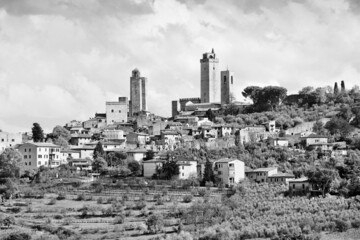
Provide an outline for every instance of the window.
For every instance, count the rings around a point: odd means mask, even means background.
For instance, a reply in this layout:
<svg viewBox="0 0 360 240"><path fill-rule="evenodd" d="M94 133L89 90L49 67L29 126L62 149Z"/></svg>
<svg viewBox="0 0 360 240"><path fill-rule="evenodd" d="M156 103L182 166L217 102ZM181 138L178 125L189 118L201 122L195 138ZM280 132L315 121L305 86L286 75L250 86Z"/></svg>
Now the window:
<svg viewBox="0 0 360 240"><path fill-rule="evenodd" d="M114 111L112 108L111 112L113 113Z"/></svg>
<svg viewBox="0 0 360 240"><path fill-rule="evenodd" d="M182 173L182 176L184 176L184 173Z"/></svg>
<svg viewBox="0 0 360 240"><path fill-rule="evenodd" d="M29 155L29 158L31 158L31 155Z"/></svg>
<svg viewBox="0 0 360 240"><path fill-rule="evenodd" d="M31 149L29 147L29 152L31 152Z"/></svg>
<svg viewBox="0 0 360 240"><path fill-rule="evenodd" d="M302 188L305 189L305 184L302 184Z"/></svg>
<svg viewBox="0 0 360 240"><path fill-rule="evenodd" d="M224 78L224 84L226 84L226 80L227 80L225 75Z"/></svg>
<svg viewBox="0 0 360 240"><path fill-rule="evenodd" d="M28 150L25 148L24 151L25 152Z"/></svg>
<svg viewBox="0 0 360 240"><path fill-rule="evenodd" d="M184 166L182 166L182 170L184 170Z"/></svg>
<svg viewBox="0 0 360 240"><path fill-rule="evenodd" d="M25 165L27 165L27 162L25 162Z"/></svg>
<svg viewBox="0 0 360 240"><path fill-rule="evenodd" d="M231 76L231 84L233 84L233 76Z"/></svg>
<svg viewBox="0 0 360 240"><path fill-rule="evenodd" d="M27 159L27 155L24 155L24 159Z"/></svg>
<svg viewBox="0 0 360 240"><path fill-rule="evenodd" d="M119 113L121 113L121 110L119 110Z"/></svg>
<svg viewBox="0 0 360 240"><path fill-rule="evenodd" d="M31 162L29 162L29 165L31 165Z"/></svg>
<svg viewBox="0 0 360 240"><path fill-rule="evenodd" d="M12 139L12 142L16 141L14 140L16 139Z"/></svg>
<svg viewBox="0 0 360 240"><path fill-rule="evenodd" d="M38 158L42 158L42 155L38 155Z"/></svg>
<svg viewBox="0 0 360 240"><path fill-rule="evenodd" d="M295 189L295 184L293 184L293 188Z"/></svg>
<svg viewBox="0 0 360 240"><path fill-rule="evenodd" d="M41 161L38 161L38 165L41 165Z"/></svg>
<svg viewBox="0 0 360 240"><path fill-rule="evenodd" d="M3 142L4 142L4 139L0 140Z"/></svg>
<svg viewBox="0 0 360 240"><path fill-rule="evenodd" d="M39 148L39 153L41 150L41 148Z"/></svg>

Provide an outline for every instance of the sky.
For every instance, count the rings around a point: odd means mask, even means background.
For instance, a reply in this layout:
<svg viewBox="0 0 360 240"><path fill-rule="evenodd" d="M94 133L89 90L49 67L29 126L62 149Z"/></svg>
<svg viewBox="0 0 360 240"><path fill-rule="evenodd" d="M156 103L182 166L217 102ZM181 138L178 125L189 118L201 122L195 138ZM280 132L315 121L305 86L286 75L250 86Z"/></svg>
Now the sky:
<svg viewBox="0 0 360 240"><path fill-rule="evenodd" d="M148 110L160 116L171 116L171 100L189 97L200 97L200 59L203 53L214 49L219 59L220 70L228 69L234 72L235 96L237 100L242 100L241 90L247 86L262 86L275 85L287 88L289 93L295 93L305 86L324 87L344 80L348 89L360 82L360 1L352 0L149 0L0 0L0 129L11 132L30 131L33 123L37 122L48 132L55 126L64 124L74 119L83 121L93 117L96 112L105 112L105 101L115 101L120 96L130 96L130 76L133 69L138 68L143 76L148 78Z"/></svg>

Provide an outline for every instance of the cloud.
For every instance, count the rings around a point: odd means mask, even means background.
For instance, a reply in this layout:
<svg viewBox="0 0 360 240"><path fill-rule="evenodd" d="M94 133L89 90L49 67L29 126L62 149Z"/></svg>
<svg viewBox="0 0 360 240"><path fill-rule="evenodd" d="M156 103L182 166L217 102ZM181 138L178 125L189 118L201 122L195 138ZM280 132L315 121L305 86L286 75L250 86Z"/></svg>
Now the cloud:
<svg viewBox="0 0 360 240"><path fill-rule="evenodd" d="M32 123L36 121L48 129L73 119L84 120L105 109L105 100L115 100L119 96L129 96L129 79L132 70L136 67L148 78L148 110L169 117L171 109L171 100L186 97L196 97L200 95L200 58L202 53L214 48L220 60L220 70L228 68L235 72L236 98L241 99L241 90L250 85L278 85L286 87L291 94L308 85L319 86L333 85L335 81L345 80L347 88L356 84L360 74L360 51L357 47L360 40L359 4L354 0L327 0L315 1L281 0L277 1L259 0L230 0L224 1L210 0L192 1L158 0L149 1L143 0L106 1L94 0L31 0L0 1L0 83L1 129L12 131L30 130Z"/></svg>

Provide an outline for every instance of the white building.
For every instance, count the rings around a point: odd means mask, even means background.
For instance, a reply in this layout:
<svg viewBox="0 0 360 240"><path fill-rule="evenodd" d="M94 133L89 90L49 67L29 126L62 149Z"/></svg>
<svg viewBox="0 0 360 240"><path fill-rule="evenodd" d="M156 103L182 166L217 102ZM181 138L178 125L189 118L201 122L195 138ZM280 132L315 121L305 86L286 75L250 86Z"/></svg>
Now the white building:
<svg viewBox="0 0 360 240"><path fill-rule="evenodd" d="M197 177L197 161L195 160L191 160L183 158L182 158L176 162L179 167L179 172L178 179L188 179L193 176L196 177Z"/></svg>
<svg viewBox="0 0 360 240"><path fill-rule="evenodd" d="M268 168L260 168L252 170L247 170L246 172L246 176L251 180L253 180L257 182L268 182L268 177L278 173L277 167L270 167Z"/></svg>
<svg viewBox="0 0 360 240"><path fill-rule="evenodd" d="M117 129L119 130L114 129L116 130L106 130L103 132L103 136L104 135L106 139L125 139L124 136L124 131L122 130Z"/></svg>
<svg viewBox="0 0 360 240"><path fill-rule="evenodd" d="M22 142L22 134L20 133L15 133L1 132L0 130L0 152L1 152L7 148L13 148L15 145L23 143Z"/></svg>
<svg viewBox="0 0 360 240"><path fill-rule="evenodd" d="M50 167L57 167L61 165L60 146L55 145L51 143L26 143L19 146L19 152L23 155L24 161L24 170L31 170L36 169L41 166Z"/></svg>
<svg viewBox="0 0 360 240"><path fill-rule="evenodd" d="M141 161L146 157L147 151L148 150L144 149L137 148L135 149L128 150L126 151L127 155L127 159L130 160Z"/></svg>
<svg viewBox="0 0 360 240"><path fill-rule="evenodd" d="M224 184L229 185L233 185L237 183L241 180L245 178L245 167L244 162L241 161L237 159L233 159L223 158L225 159L221 159L214 162L214 169L215 173L221 180Z"/></svg>
<svg viewBox="0 0 360 240"><path fill-rule="evenodd" d="M128 98L126 97L119 97L119 98L118 102L106 102L106 121L109 126L109 124L118 123L127 123L129 105L128 104Z"/></svg>

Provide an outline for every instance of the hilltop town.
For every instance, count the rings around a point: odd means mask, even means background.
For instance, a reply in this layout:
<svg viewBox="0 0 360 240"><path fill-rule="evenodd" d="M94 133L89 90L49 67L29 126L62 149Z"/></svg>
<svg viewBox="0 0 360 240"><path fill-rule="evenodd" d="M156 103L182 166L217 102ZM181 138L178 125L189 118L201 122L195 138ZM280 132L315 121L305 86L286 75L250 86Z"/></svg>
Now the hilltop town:
<svg viewBox="0 0 360 240"><path fill-rule="evenodd" d="M172 117L160 117L147 110L147 83L152 80L142 76L139 69L132 70L130 76L130 98L120 95L117 101L107 101L103 112L94 114L88 119L77 119L54 126L53 132L45 133L35 119L30 133L11 133L3 129L0 133L0 164L2 204L0 210L5 214L0 221L5 228L13 227L17 231L33 231L38 239L84 239L116 239L249 239L253 238L272 239L328 239L325 235L330 233L351 231L360 227L360 200L356 197L360 192L359 168L360 164L360 87L346 88L344 80L338 85L315 88L307 85L296 94L288 95L286 88L275 86L245 86L242 94L244 101L235 100L235 85L239 83L234 73L228 69L219 72L219 59L214 49L201 55L200 64L200 96L187 96L170 102Z"/></svg>

